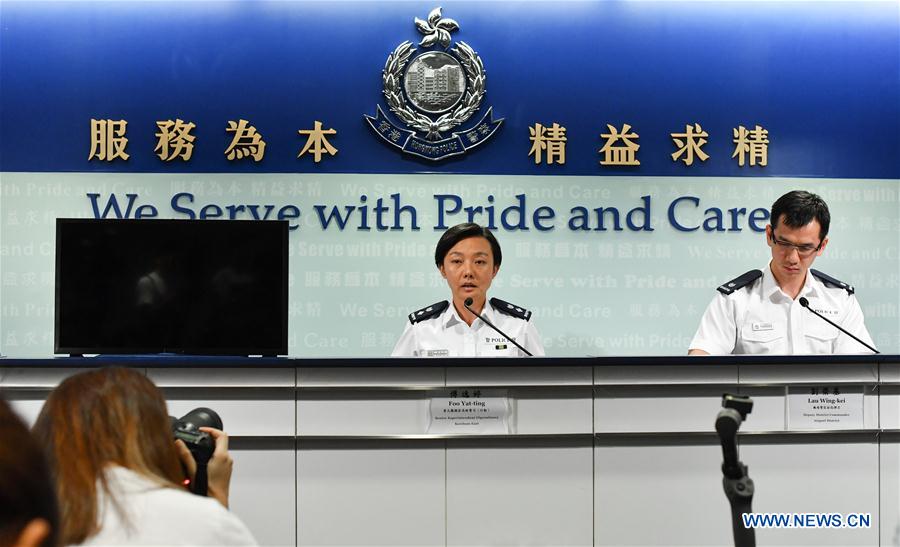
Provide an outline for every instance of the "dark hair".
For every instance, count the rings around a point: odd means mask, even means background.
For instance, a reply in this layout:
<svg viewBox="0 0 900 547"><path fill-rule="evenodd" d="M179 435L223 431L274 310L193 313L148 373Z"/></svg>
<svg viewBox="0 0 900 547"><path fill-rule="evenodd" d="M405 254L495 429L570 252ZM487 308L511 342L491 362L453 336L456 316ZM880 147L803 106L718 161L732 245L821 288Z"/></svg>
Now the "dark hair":
<svg viewBox="0 0 900 547"><path fill-rule="evenodd" d="M23 422L13 411L7 402L0 398L0 545L13 545L25 527L34 519L44 519L49 527L49 533L41 544L46 547L58 546L59 527L57 501L54 487L44 453Z"/></svg>
<svg viewBox="0 0 900 547"><path fill-rule="evenodd" d="M502 254L500 246L494 235L486 228L474 223L463 223L452 227L446 230L438 241L435 252L435 262L438 267L442 266L445 257L451 248L461 241L473 237L481 237L486 239L490 245L492 251L494 266L499 267L502 261Z"/></svg>
<svg viewBox="0 0 900 547"><path fill-rule="evenodd" d="M830 214L827 205L820 196L806 191L796 190L787 193L776 200L771 209L771 224L774 231L783 215L785 225L792 228L799 228L805 226L814 220L818 221L820 225L819 237L822 242L828 234L830 223Z"/></svg>
<svg viewBox="0 0 900 547"><path fill-rule="evenodd" d="M35 436L47 449L49 462L54 473L62 521L61 539L63 544L79 544L99 532L98 485L108 496L110 492L104 469L110 464L119 465L154 479L160 484L177 488L183 477L171 431L165 400L159 389L144 375L136 370L107 366L70 376L51 392L41 411L33 430Z"/></svg>

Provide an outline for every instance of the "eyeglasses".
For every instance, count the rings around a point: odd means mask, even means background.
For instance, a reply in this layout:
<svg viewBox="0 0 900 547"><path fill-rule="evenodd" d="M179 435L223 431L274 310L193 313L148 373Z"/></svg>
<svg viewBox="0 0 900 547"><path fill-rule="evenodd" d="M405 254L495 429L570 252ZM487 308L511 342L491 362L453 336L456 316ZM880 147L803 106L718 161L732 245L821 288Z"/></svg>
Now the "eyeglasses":
<svg viewBox="0 0 900 547"><path fill-rule="evenodd" d="M799 256L803 258L809 257L820 249L821 243L819 245L815 246L809 244L799 245L778 239L773 233L771 237L773 244L777 246L781 251L787 254L793 249L797 250Z"/></svg>

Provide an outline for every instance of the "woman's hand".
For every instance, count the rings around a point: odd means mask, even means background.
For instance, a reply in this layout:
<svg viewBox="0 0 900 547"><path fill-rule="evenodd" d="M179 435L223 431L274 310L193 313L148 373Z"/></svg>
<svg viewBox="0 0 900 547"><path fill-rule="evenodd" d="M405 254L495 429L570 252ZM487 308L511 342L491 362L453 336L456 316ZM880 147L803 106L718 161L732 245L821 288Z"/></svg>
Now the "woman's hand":
<svg viewBox="0 0 900 547"><path fill-rule="evenodd" d="M230 482L233 466L233 460L228 451L228 435L220 430L208 427L199 427L200 430L210 434L215 443L215 449L207 465L208 496L217 499L224 507L228 508L228 503ZM181 440L175 440L176 449L190 480L194 481L196 475L197 465L189 449Z"/></svg>

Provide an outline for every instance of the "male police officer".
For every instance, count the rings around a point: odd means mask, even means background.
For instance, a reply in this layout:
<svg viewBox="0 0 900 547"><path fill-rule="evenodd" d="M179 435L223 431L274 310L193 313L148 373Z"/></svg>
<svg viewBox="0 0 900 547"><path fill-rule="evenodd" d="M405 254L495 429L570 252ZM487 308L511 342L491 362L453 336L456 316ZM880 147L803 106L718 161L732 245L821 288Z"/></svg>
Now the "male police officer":
<svg viewBox="0 0 900 547"><path fill-rule="evenodd" d="M445 357L452 356L479 356L492 357L525 355L515 344L479 319L466 308L466 304L509 336L535 356L545 355L539 334L530 319L532 312L495 298L487 302L487 292L500 267L502 255L499 243L490 231L474 223L467 223L452 227L443 234L436 247L435 263L451 289L453 302L442 301L409 314L409 321L391 356Z"/></svg>
<svg viewBox="0 0 900 547"><path fill-rule="evenodd" d="M771 208L771 224L766 226L766 236L772 255L769 265L761 271L753 270L719 287L718 292L704 314L689 349L690 355L723 354L802 354L871 353L867 348L801 306L801 299L805 298L811 308L871 345L872 340L865 326L862 312L852 287L810 267L817 256L822 254L827 244L830 215L826 204L819 196L805 191L791 191L779 198Z"/></svg>

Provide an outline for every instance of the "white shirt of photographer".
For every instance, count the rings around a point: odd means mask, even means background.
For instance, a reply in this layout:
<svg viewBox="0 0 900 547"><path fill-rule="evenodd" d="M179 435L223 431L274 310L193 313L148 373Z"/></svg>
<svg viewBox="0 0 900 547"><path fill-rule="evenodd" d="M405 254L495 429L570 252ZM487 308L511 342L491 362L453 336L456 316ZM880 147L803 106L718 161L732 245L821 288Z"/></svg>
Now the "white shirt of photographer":
<svg viewBox="0 0 900 547"><path fill-rule="evenodd" d="M452 303L441 315L413 324L408 322L392 353L393 357L503 357L526 356L521 350L478 318L469 326L460 318ZM545 352L539 335L533 323L498 311L488 302L481 314L498 328L512 337L535 356L544 356Z"/></svg>
<svg viewBox="0 0 900 547"><path fill-rule="evenodd" d="M868 354L872 352L800 305L799 297L807 297L810 307L849 331L869 344L874 345L864 323L864 317L857 299L842 288L827 287L811 273L807 273L806 281L796 300L792 299L780 289L768 264L761 278L729 295L717 292L702 318L698 329L690 345L690 349L701 349L713 355L736 354L764 354L787 355L816 354Z"/></svg>
<svg viewBox="0 0 900 547"><path fill-rule="evenodd" d="M197 546L201 545L232 546L258 545L251 533L239 518L212 498L198 496L179 488L164 486L150 478L124 467L110 465L105 472L112 496L106 496L98 480L98 505L100 521L100 531L81 545L114 545Z"/></svg>

